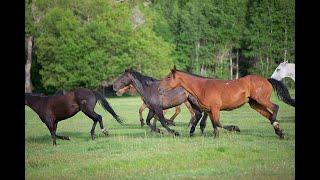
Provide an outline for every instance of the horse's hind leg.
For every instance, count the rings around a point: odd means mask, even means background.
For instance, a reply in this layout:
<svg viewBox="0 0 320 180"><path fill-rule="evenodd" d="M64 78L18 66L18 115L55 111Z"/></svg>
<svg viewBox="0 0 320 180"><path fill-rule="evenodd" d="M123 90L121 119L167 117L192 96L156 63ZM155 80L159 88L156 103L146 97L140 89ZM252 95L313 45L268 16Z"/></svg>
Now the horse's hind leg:
<svg viewBox="0 0 320 180"><path fill-rule="evenodd" d="M189 122L188 127L191 128L193 124L196 120L196 115L191 105L188 101L185 101L184 103L187 108L189 111L191 115L191 118Z"/></svg>
<svg viewBox="0 0 320 180"><path fill-rule="evenodd" d="M142 114L142 113L146 107L145 103L143 103L139 109L140 123L142 128L144 125L144 120Z"/></svg>
<svg viewBox="0 0 320 180"><path fill-rule="evenodd" d="M175 109L175 113L168 121L167 119L167 124L172 125L176 126L174 125L176 125L174 121L175 118L180 114L181 110L180 106L176 106Z"/></svg>
<svg viewBox="0 0 320 180"><path fill-rule="evenodd" d="M92 139L94 140L95 138L95 128L98 121L100 125L100 127L102 131L105 135L108 135L108 133L106 129L104 127L102 121L102 117L98 114L94 112L94 106L90 107L92 106L80 106L81 111L85 114L90 118L93 120L93 125L90 132L91 134Z"/></svg>
<svg viewBox="0 0 320 180"><path fill-rule="evenodd" d="M278 105L274 104L269 101L264 101L263 104L260 103L255 100L251 99L249 102L250 106L258 112L269 120L272 125L274 129L276 134L278 135L280 139L282 139L284 138L284 134L282 129L281 129L279 124L276 119L277 113L279 108ZM270 112L267 108L271 109L271 110L273 113Z"/></svg>

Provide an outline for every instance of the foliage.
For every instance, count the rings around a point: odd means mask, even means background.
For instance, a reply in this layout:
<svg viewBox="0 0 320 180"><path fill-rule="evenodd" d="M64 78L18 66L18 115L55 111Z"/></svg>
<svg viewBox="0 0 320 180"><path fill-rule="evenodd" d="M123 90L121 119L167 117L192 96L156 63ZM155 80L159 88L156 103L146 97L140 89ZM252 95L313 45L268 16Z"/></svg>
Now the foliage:
<svg viewBox="0 0 320 180"><path fill-rule="evenodd" d="M51 93L59 89L71 89L79 86L84 87L95 88L104 80L111 82L127 68L132 67L147 75L162 78L174 64L180 69L188 70L201 75L225 79L230 79L230 69L235 69L237 59L239 59L240 77L249 74L258 74L269 78L276 66L285 59L294 62L295 24L295 5L293 0L261 0L205 0L201 1L193 0L154 0L146 6L146 1L140 0L133 0L120 2L112 0L75 0L71 1L61 0L52 1L46 0L25 1L26 19L26 36L34 36L32 75L32 81L37 91ZM143 23L135 28L133 20L135 11L141 12Z"/></svg>

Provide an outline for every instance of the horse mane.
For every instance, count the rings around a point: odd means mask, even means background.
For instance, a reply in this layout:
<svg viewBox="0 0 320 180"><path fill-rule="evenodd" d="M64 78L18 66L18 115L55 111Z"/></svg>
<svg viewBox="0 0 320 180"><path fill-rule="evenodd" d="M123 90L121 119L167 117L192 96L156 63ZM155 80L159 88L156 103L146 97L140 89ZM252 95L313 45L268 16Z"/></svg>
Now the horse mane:
<svg viewBox="0 0 320 180"><path fill-rule="evenodd" d="M159 81L159 80L152 77L143 75L139 72L134 70L131 70L130 73L141 82L146 85L150 82L155 82Z"/></svg>

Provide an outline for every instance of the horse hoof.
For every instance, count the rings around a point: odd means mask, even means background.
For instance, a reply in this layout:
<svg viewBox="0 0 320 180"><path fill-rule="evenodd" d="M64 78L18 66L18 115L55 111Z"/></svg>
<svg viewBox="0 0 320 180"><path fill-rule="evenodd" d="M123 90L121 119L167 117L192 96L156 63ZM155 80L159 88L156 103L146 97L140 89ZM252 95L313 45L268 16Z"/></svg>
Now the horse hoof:
<svg viewBox="0 0 320 180"><path fill-rule="evenodd" d="M174 136L180 136L179 132L174 132Z"/></svg>
<svg viewBox="0 0 320 180"><path fill-rule="evenodd" d="M194 133L191 133L189 134L191 138L192 137L194 136Z"/></svg>
<svg viewBox="0 0 320 180"><path fill-rule="evenodd" d="M66 135L65 140L69 140L71 139L67 136Z"/></svg>
<svg viewBox="0 0 320 180"><path fill-rule="evenodd" d="M141 121L140 119L141 125L142 128L145 124L142 119L142 121Z"/></svg>
<svg viewBox="0 0 320 180"><path fill-rule="evenodd" d="M102 133L106 136L110 136L109 135L108 131Z"/></svg>
<svg viewBox="0 0 320 180"><path fill-rule="evenodd" d="M238 126L234 126L234 131L240 132L240 128Z"/></svg>
<svg viewBox="0 0 320 180"><path fill-rule="evenodd" d="M96 136L95 135L91 135L93 141L94 139L95 141Z"/></svg>

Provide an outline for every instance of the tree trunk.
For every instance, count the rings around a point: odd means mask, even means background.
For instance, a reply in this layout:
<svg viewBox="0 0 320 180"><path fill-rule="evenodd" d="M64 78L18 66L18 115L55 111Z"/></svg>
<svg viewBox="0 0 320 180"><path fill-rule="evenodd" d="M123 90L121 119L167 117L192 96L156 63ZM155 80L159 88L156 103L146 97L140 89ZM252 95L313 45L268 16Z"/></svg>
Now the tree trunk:
<svg viewBox="0 0 320 180"><path fill-rule="evenodd" d="M199 56L198 51L200 47L200 43L199 40L198 40L195 45L195 52L196 56L195 61L196 62L195 66L198 71L199 66L197 65L199 64L198 61Z"/></svg>
<svg viewBox="0 0 320 180"><path fill-rule="evenodd" d="M229 58L230 60L230 78L232 81L233 77L233 65L232 58L231 54Z"/></svg>
<svg viewBox="0 0 320 180"><path fill-rule="evenodd" d="M287 29L285 29L285 46L284 57L284 61L288 60L287 59ZM286 21L285 20L285 22L286 22Z"/></svg>
<svg viewBox="0 0 320 180"><path fill-rule="evenodd" d="M239 77L239 56L238 51L237 49L236 62L236 79L240 78Z"/></svg>
<svg viewBox="0 0 320 180"><path fill-rule="evenodd" d="M31 93L32 91L33 85L32 87L31 79L31 75L30 73L32 61L32 36L31 36L26 39L27 43L27 59L25 65L25 93Z"/></svg>
<svg viewBox="0 0 320 180"><path fill-rule="evenodd" d="M205 65L203 64L201 65L200 74L203 76L207 76L206 69Z"/></svg>
<svg viewBox="0 0 320 180"><path fill-rule="evenodd" d="M267 55L267 59L265 60L267 60L266 67L266 71L265 75L268 76L269 70L269 57Z"/></svg>

